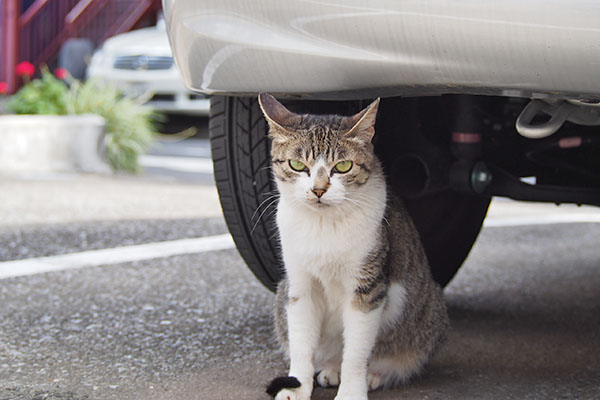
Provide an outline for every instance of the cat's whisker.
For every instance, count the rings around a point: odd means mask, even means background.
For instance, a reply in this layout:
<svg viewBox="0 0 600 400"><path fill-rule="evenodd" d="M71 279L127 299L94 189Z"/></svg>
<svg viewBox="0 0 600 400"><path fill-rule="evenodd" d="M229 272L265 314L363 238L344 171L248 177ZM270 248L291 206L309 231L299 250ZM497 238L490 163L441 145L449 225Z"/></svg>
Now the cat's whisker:
<svg viewBox="0 0 600 400"><path fill-rule="evenodd" d="M345 196L345 199L363 203L368 205L372 199L368 197L364 196L366 197L357 196L356 194L351 195L353 196Z"/></svg>
<svg viewBox="0 0 600 400"><path fill-rule="evenodd" d="M391 227L391 225L387 218L386 218L384 215L383 220L388 226L389 227Z"/></svg>
<svg viewBox="0 0 600 400"><path fill-rule="evenodd" d="M361 199L367 200L371 200L368 195L361 193L355 193L352 195L356 196ZM383 219L383 221L389 226L391 226L384 214ZM369 206L371 206L371 203L368 203Z"/></svg>
<svg viewBox="0 0 600 400"><path fill-rule="evenodd" d="M251 217L250 220L253 220L256 215L260 209L262 205L271 200L274 198L278 199L280 196L279 194L275 194L270 196L264 200L259 204L254 212Z"/></svg>
<svg viewBox="0 0 600 400"><path fill-rule="evenodd" d="M368 194L357 192L352 193L353 197L356 197L367 200L372 200L372 196L369 196Z"/></svg>
<svg viewBox="0 0 600 400"><path fill-rule="evenodd" d="M268 239L271 240L277 236L278 236L279 232L278 230L274 230L276 231L271 235L270 235Z"/></svg>
<svg viewBox="0 0 600 400"><path fill-rule="evenodd" d="M373 205L372 200L373 202L373 199L367 195L359 193L353 193L352 196L355 199L353 200L361 201L365 201L369 207L372 207Z"/></svg>
<svg viewBox="0 0 600 400"><path fill-rule="evenodd" d="M258 194L259 198L260 197L275 195L280 195L280 193L276 190L272 190L274 191L263 192Z"/></svg>
<svg viewBox="0 0 600 400"><path fill-rule="evenodd" d="M251 234L253 233L262 217L269 208L278 201L278 197L277 197L268 204L264 209L257 219L250 233Z"/></svg>
<svg viewBox="0 0 600 400"><path fill-rule="evenodd" d="M274 209L267 214L267 217L271 217L277 210L276 206Z"/></svg>
<svg viewBox="0 0 600 400"><path fill-rule="evenodd" d="M358 197L358 199L353 199L346 197L345 200L347 200L356 204L359 204L364 205L371 208L372 204L371 203L366 201L367 200L371 200L367 195L360 193L353 193L353 196ZM383 216L383 221L389 226L391 226L389 222L385 216Z"/></svg>
<svg viewBox="0 0 600 400"><path fill-rule="evenodd" d="M370 203L364 200L357 199L349 197L347 197L347 196L343 198L343 200L359 206L370 207L371 205Z"/></svg>
<svg viewBox="0 0 600 400"><path fill-rule="evenodd" d="M268 170L272 170L272 166L271 165L267 165L269 166L262 167L257 170L257 172L260 171Z"/></svg>

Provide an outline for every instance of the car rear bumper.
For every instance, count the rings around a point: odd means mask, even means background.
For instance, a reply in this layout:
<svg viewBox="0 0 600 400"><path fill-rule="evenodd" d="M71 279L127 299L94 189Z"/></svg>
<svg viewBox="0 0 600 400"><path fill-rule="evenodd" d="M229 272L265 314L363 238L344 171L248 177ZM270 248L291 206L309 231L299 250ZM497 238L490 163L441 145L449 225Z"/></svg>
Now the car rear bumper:
<svg viewBox="0 0 600 400"><path fill-rule="evenodd" d="M514 0L478 2L373 0L367 3L358 0L304 1L259 0L251 2L212 0L163 0L168 30L175 58L186 83L192 89L206 93L237 94L254 94L261 91L305 97L346 99L382 96L445 93L472 93L530 97L586 98L600 96L600 8L596 2L585 0Z"/></svg>

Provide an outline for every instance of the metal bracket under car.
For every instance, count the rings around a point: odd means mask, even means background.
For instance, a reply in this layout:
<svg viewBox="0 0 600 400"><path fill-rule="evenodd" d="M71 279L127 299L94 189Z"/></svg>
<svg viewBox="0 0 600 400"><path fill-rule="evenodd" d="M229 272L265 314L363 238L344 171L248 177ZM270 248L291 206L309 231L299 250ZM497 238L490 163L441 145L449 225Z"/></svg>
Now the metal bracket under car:
<svg viewBox="0 0 600 400"><path fill-rule="evenodd" d="M553 185L530 184L523 181L502 168L479 161L473 164L459 162L452 166L451 175L452 187L463 191L468 191L485 196L501 196L510 198L515 200L541 202L566 203L600 205L600 189L579 187L569 187ZM464 181L469 182L466 186Z"/></svg>
<svg viewBox="0 0 600 400"><path fill-rule="evenodd" d="M516 121L516 129L519 134L527 138L536 139L548 137L558 131L567 120L579 125L591 126L600 125L600 101L587 102L589 101L571 99L554 101L552 100L546 100L532 99L522 111ZM547 121L533 124L534 119L541 115L541 112L551 117Z"/></svg>

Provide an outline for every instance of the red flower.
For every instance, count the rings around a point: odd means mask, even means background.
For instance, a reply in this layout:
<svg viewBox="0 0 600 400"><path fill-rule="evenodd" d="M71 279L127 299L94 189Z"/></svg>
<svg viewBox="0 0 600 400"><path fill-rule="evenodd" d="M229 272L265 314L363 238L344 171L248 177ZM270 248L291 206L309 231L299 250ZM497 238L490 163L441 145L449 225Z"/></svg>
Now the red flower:
<svg viewBox="0 0 600 400"><path fill-rule="evenodd" d="M25 61L20 63L16 65L15 71L17 75L22 77L24 76L28 78L32 77L35 73L35 69L34 65L29 62Z"/></svg>
<svg viewBox="0 0 600 400"><path fill-rule="evenodd" d="M0 94L6 94L8 90L8 84L5 82L0 82Z"/></svg>
<svg viewBox="0 0 600 400"><path fill-rule="evenodd" d="M54 72L55 75L58 79L62 80L66 79L69 75L69 71L67 69L63 68L56 68Z"/></svg>

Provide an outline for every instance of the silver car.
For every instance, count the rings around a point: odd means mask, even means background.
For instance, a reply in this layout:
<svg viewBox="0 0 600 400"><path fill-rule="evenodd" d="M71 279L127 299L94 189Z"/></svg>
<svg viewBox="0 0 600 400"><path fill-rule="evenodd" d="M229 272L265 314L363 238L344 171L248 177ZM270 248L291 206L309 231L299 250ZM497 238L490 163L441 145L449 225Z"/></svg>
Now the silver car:
<svg viewBox="0 0 600 400"><path fill-rule="evenodd" d="M425 245L435 279L444 286L460 267L478 234L492 196L504 196L519 200L599 205L600 201L600 134L600 9L595 2L584 0L427 1L357 0L260 0L249 2L226 0L162 0L173 54L189 89L211 95L210 132L216 180L226 219L240 252L256 276L272 290L280 278L281 268L272 213L260 205L275 189L269 170L269 143L266 137L266 124L257 105L256 94L270 91L297 112L351 114L376 97L382 97L374 144L394 190L404 196Z"/></svg>

